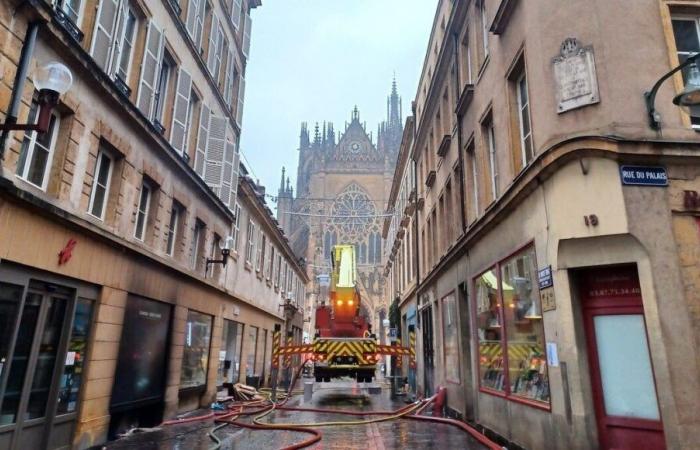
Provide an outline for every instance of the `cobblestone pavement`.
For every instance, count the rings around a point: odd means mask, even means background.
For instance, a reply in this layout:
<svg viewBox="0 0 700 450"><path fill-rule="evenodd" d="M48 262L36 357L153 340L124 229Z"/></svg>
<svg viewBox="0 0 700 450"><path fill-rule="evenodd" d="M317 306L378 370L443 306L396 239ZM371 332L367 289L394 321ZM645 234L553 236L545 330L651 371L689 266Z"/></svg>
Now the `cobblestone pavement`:
<svg viewBox="0 0 700 450"><path fill-rule="evenodd" d="M322 427L323 440L309 448L317 450L345 449L379 450L402 449L453 449L480 450L485 448L465 432L453 426L409 420L394 420L392 421L362 425ZM382 389L380 394L373 394L351 381L337 381L330 383L315 383L312 401L305 403L301 395L296 396L288 402L288 406L342 409L354 411L394 410L407 405L401 396L392 401L388 384L379 383ZM207 435L214 425L212 420L165 427L160 430L133 435L107 444L105 448L109 450L167 450L172 449L201 450L213 448L213 442ZM283 431L265 431L243 430L232 425L218 431L217 435L222 441L222 449L276 449L299 442L309 437L308 434ZM358 417L308 412L276 411L265 419L272 423L307 423L327 421L349 421L363 419Z"/></svg>

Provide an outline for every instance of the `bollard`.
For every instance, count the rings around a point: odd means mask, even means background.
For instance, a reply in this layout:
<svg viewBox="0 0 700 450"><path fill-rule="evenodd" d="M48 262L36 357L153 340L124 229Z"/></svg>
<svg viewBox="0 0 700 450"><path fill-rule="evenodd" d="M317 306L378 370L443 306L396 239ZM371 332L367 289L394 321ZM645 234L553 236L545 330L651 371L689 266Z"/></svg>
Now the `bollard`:
<svg viewBox="0 0 700 450"><path fill-rule="evenodd" d="M304 402L310 402L312 398L313 390L313 382L309 381L305 381L304 384Z"/></svg>

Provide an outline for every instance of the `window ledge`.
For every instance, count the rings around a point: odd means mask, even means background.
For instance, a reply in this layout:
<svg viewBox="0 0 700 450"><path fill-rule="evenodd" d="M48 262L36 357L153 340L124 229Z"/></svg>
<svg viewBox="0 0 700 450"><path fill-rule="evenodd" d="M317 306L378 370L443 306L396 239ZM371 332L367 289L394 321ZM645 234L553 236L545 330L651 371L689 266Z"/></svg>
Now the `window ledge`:
<svg viewBox="0 0 700 450"><path fill-rule="evenodd" d="M437 155L442 158L446 155L449 150L451 144L452 136L449 134L445 134L442 139L437 151Z"/></svg>
<svg viewBox="0 0 700 450"><path fill-rule="evenodd" d="M458 117L463 117L472 101L474 94L474 84L466 84L463 89L458 100L457 105L455 111Z"/></svg>
<svg viewBox="0 0 700 450"><path fill-rule="evenodd" d="M515 8L518 4L520 0L501 0L493 21L491 25L490 30L493 34L498 35L503 34L505 30Z"/></svg>

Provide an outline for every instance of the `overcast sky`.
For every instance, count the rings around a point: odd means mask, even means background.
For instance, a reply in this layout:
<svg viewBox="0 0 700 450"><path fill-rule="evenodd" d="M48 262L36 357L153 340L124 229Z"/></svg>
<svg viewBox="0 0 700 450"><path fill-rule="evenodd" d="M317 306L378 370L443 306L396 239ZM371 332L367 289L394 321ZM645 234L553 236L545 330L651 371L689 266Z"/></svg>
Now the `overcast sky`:
<svg viewBox="0 0 700 450"><path fill-rule="evenodd" d="M438 0L263 0L263 5L252 12L252 40L250 58L246 71L246 87L241 148L245 156L244 163L267 188L268 193L276 195L279 184L281 166L286 166L293 186L295 185L299 129L301 121L307 121L311 131L315 122L334 121L336 131L342 131L354 105L358 105L361 121L366 121L368 130L374 131L375 142L377 124L386 117L386 97L390 92L392 76L396 73L399 93L403 98L404 119L410 108L410 103L414 99L435 11ZM276 206L268 198L271 208Z"/></svg>

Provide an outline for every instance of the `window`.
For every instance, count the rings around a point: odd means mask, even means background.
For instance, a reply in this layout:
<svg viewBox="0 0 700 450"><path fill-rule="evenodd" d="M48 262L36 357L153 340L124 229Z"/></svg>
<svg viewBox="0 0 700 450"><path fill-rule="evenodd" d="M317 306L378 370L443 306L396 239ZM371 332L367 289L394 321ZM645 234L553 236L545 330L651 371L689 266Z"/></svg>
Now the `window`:
<svg viewBox="0 0 700 450"><path fill-rule="evenodd" d="M22 144L16 172L17 176L42 189L46 189L48 183L49 173L57 138L60 121L59 117L54 111L51 116L48 131L40 135L35 131L26 131ZM38 104L35 99L32 103L29 114L28 123L35 123L37 119L38 109Z"/></svg>
<svg viewBox="0 0 700 450"><path fill-rule="evenodd" d="M166 104L168 88L171 76L175 66L175 64L171 56L166 52L162 60L154 97L154 115L153 119L159 123L162 124L164 120L165 102Z"/></svg>
<svg viewBox="0 0 700 450"><path fill-rule="evenodd" d="M260 227L258 234L257 248L256 257L256 262L255 266L256 268L256 272L261 272L263 269L263 264L265 256L266 237L261 228Z"/></svg>
<svg viewBox="0 0 700 450"><path fill-rule="evenodd" d="M64 12L65 14L74 24L79 25L80 23L80 19L82 14L83 4L82 0L64 0L60 4L60 10Z"/></svg>
<svg viewBox="0 0 700 450"><path fill-rule="evenodd" d="M460 373L458 337L459 336L458 327L458 320L455 295L454 291L442 299L443 327L444 353L444 365L446 372L445 374L447 382L460 383Z"/></svg>
<svg viewBox="0 0 700 450"><path fill-rule="evenodd" d="M270 244L269 255L267 263L266 274L266 278L268 281L272 279L274 265L275 253L275 249L271 242Z"/></svg>
<svg viewBox="0 0 700 450"><path fill-rule="evenodd" d="M475 286L477 333L479 348L479 374L482 388L501 392L508 397L546 403L550 400L548 375L545 350L545 340L536 270L537 266L534 249L529 247L501 262L475 279Z"/></svg>
<svg viewBox="0 0 700 450"><path fill-rule="evenodd" d="M236 322L224 319L223 323L222 338L219 360L219 368L217 380L217 385L221 386L225 383L236 383L239 381L242 344L243 324Z"/></svg>
<svg viewBox="0 0 700 450"><path fill-rule="evenodd" d="M193 270L197 270L200 264L201 256L200 254L202 245L202 240L204 236L205 224L198 219L196 219L195 224L193 235L192 246L192 250L190 264Z"/></svg>
<svg viewBox="0 0 700 450"><path fill-rule="evenodd" d="M481 30L481 40L483 56L483 60L487 58L489 54L489 36L488 38L489 28L486 7L486 0L481 0L478 5L479 11Z"/></svg>
<svg viewBox="0 0 700 450"><path fill-rule="evenodd" d="M116 76L126 83L128 79L137 27L138 21L135 13L131 7L127 6L122 19L122 28L117 41L117 46L115 50L115 54L114 63L116 66L113 70Z"/></svg>
<svg viewBox="0 0 700 450"><path fill-rule="evenodd" d="M246 263L252 265L254 261L255 249L255 238L256 240L255 231L255 225L253 221L249 220L247 228L247 234L246 257Z"/></svg>
<svg viewBox="0 0 700 450"><path fill-rule="evenodd" d="M244 23L242 50L243 55L248 58L250 51L251 34L252 20L250 14L247 13L243 15Z"/></svg>
<svg viewBox="0 0 700 450"><path fill-rule="evenodd" d="M257 357L258 336L259 328L254 326L250 326L248 332L248 352L246 364L246 376L254 376Z"/></svg>
<svg viewBox="0 0 700 450"><path fill-rule="evenodd" d="M188 106L187 113L187 117L185 129L184 140L184 144L183 153L187 153L189 148L190 140L190 135L189 133L192 126L192 121L194 116L194 112L200 101L193 89L190 94L190 100Z"/></svg>
<svg viewBox="0 0 700 450"><path fill-rule="evenodd" d="M466 29L464 33L464 37L461 44L461 70L462 74L463 84L472 84L473 82L472 68L471 57L471 49L470 45L469 34L470 30Z"/></svg>
<svg viewBox="0 0 700 450"><path fill-rule="evenodd" d="M520 141L522 152L522 156L523 166L529 164L532 160L534 156L531 127L529 99L527 81L524 72L516 82L516 92L520 130Z"/></svg>
<svg viewBox="0 0 700 450"><path fill-rule="evenodd" d="M672 22L673 30L679 63L683 63L689 57L700 52L700 18L688 16L684 17L673 17ZM692 117L690 117L693 128L700 129L700 118ZM682 69L682 75L684 83L687 82L689 67Z"/></svg>
<svg viewBox="0 0 700 450"><path fill-rule="evenodd" d="M233 237L233 252L238 253L239 237L240 233L241 211L240 205L236 202L234 209Z"/></svg>
<svg viewBox="0 0 700 450"><path fill-rule="evenodd" d="M493 121L493 119L490 112L489 114L482 124L482 132L486 149L488 161L489 169L492 199L496 199L499 194L498 187L499 179L498 166L496 150L495 135Z"/></svg>
<svg viewBox="0 0 700 450"><path fill-rule="evenodd" d="M276 263L276 267L275 282L274 284L276 288L278 288L280 284L280 279L282 262L280 253L278 252Z"/></svg>
<svg viewBox="0 0 700 450"><path fill-rule="evenodd" d="M206 0L189 0L187 8L187 13L185 22L185 26L188 33L198 49L201 48L204 19L206 12Z"/></svg>
<svg viewBox="0 0 700 450"><path fill-rule="evenodd" d="M167 237L166 249L166 253L170 256L174 255L177 238L177 235L182 207L174 201L173 202L170 218Z"/></svg>
<svg viewBox="0 0 700 450"><path fill-rule="evenodd" d="M240 28L240 23L242 15L242 0L229 0L230 4L231 20L235 28L238 29Z"/></svg>
<svg viewBox="0 0 700 450"><path fill-rule="evenodd" d="M283 298L287 297L286 296L285 289L286 291L286 285L288 268L286 260L282 260L281 276L280 287L280 291L282 295Z"/></svg>
<svg viewBox="0 0 700 450"><path fill-rule="evenodd" d="M108 200L112 171L113 159L105 151L101 149L98 153L96 162L92 189L88 212L96 218L103 219L105 207Z"/></svg>
<svg viewBox="0 0 700 450"><path fill-rule="evenodd" d="M151 198L151 189L148 184L144 182L142 185L137 212L135 232L135 238L142 241L144 240L145 229L147 228L147 223Z"/></svg>
<svg viewBox="0 0 700 450"><path fill-rule="evenodd" d="M184 389L205 386L207 383L207 373L212 325L212 316L189 310L188 312L185 331L185 336L180 383L180 389Z"/></svg>

